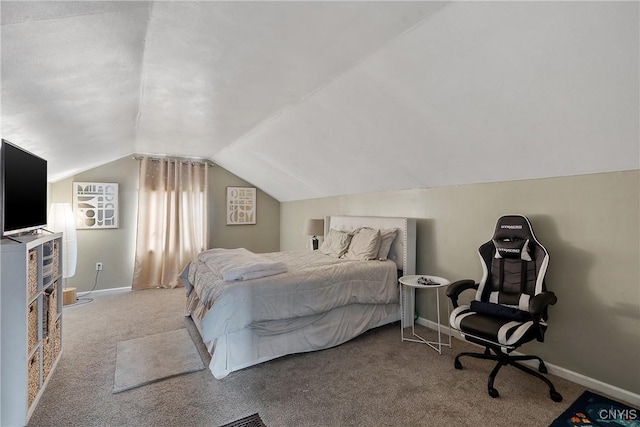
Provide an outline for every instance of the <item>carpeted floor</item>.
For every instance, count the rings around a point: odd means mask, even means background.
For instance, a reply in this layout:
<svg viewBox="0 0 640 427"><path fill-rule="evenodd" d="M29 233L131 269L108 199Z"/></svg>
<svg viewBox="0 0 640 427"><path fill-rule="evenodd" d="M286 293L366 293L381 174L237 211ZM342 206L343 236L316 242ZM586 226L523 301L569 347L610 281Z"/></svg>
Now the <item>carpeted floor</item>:
<svg viewBox="0 0 640 427"><path fill-rule="evenodd" d="M401 342L398 323L378 328L333 349L285 357L233 373L222 380L215 380L208 369L167 379L121 393L113 394L116 348L119 341L185 328L189 331L206 365L210 359L191 320L183 316L184 289L166 290L156 289L96 297L92 303L64 309L63 356L30 420L29 426L220 426L257 412L268 427L289 426L470 426L487 425L508 427L519 425L546 427L557 417L584 391L583 387L553 376L552 380L564 399L562 403L552 403L544 383L510 367L503 368L494 383L501 396L497 399L490 398L486 391L487 377L493 366L490 362L472 359L464 361L465 369L458 371L453 368L453 357L459 351L477 351L475 347L457 340L440 355L425 345ZM426 329L420 332L429 337L436 334Z"/></svg>
<svg viewBox="0 0 640 427"><path fill-rule="evenodd" d="M266 427L258 413L251 415L224 425L223 427Z"/></svg>

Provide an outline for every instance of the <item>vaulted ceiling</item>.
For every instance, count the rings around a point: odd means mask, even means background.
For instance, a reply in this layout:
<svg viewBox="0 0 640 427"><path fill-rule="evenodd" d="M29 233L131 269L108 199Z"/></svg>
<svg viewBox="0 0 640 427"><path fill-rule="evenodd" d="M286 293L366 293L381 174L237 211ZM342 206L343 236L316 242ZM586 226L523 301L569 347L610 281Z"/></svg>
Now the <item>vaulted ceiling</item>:
<svg viewBox="0 0 640 427"><path fill-rule="evenodd" d="M1 1L2 137L49 160L49 179L54 181L134 153L207 158L282 201L387 190L585 174L640 168L639 127L639 11L638 2L379 2L109 1L105 2Z"/></svg>

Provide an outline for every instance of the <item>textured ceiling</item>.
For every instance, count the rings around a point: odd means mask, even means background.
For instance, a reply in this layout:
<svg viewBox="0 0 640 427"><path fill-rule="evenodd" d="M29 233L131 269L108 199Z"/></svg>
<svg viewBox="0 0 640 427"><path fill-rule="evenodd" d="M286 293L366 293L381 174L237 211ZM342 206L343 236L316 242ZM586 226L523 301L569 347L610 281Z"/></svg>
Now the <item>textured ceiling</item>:
<svg viewBox="0 0 640 427"><path fill-rule="evenodd" d="M637 2L205 2L173 1L148 2L2 2L2 137L48 159L51 181L135 153L208 158L282 201L376 191L583 174L640 168L639 135L639 11Z"/></svg>

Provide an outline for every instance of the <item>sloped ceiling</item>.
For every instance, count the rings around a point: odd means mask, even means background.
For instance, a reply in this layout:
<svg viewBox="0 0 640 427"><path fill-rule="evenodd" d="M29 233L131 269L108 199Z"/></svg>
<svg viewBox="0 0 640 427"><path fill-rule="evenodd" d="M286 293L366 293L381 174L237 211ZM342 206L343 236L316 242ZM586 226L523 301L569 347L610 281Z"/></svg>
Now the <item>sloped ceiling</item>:
<svg viewBox="0 0 640 427"><path fill-rule="evenodd" d="M52 181L134 153L208 158L282 201L385 190L573 175L640 168L639 125L639 11L637 2L207 2L171 1L147 2L38 2L2 1L2 137L47 159Z"/></svg>

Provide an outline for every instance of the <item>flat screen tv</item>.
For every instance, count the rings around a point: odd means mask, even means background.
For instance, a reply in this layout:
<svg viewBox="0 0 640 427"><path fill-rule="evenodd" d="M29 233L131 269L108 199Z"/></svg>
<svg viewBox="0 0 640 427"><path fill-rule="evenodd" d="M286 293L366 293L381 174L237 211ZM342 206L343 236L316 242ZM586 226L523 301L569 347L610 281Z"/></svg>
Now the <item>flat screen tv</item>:
<svg viewBox="0 0 640 427"><path fill-rule="evenodd" d="M0 176L1 180L0 203L2 210L0 217L2 236L16 234L43 228L47 222L47 161L3 139L0 151Z"/></svg>

